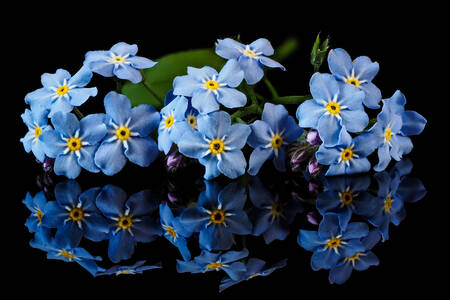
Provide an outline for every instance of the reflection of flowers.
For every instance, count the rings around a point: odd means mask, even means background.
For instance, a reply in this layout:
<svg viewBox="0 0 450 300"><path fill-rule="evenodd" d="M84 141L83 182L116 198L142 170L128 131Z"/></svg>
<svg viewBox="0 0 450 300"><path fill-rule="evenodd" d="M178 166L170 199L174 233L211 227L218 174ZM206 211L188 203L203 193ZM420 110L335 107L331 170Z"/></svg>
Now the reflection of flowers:
<svg viewBox="0 0 450 300"><path fill-rule="evenodd" d="M149 265L144 265L146 261L144 259L143 261L139 261L134 264L135 265L129 266L114 266L108 269L97 274L98 275L111 275L115 274L116 276L121 275L127 275L142 274L144 271L154 269L158 269L162 268L161 264Z"/></svg>
<svg viewBox="0 0 450 300"><path fill-rule="evenodd" d="M40 227L45 225L42 224L42 219L46 213L47 201L45 195L43 191L37 193L33 198L30 193L26 193L26 198L22 201L26 206L32 213L28 218L25 224L28 229L31 233L37 232Z"/></svg>

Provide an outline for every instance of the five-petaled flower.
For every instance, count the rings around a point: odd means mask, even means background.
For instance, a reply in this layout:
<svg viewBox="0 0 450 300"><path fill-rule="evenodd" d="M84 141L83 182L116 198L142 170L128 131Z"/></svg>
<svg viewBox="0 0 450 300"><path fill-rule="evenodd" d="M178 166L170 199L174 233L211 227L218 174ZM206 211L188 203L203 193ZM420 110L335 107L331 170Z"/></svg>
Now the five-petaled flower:
<svg viewBox="0 0 450 300"><path fill-rule="evenodd" d="M52 129L48 124L48 110L40 109L36 109L32 110L26 109L24 113L21 116L24 123L25 123L29 130L26 135L22 138L20 140L23 144L25 150L28 154L31 150L38 161L44 162L46 156L45 155L44 147L41 138L41 134Z"/></svg>
<svg viewBox="0 0 450 300"><path fill-rule="evenodd" d="M270 43L267 39L261 38L248 45L245 45L229 38L218 40L216 44L216 53L223 58L230 60L235 60L238 62L241 69L244 73L244 77L247 83L252 85L260 81L264 75L264 66L275 68L279 68L285 71L285 68L279 63L267 57L274 54L274 50Z"/></svg>
<svg viewBox="0 0 450 300"><path fill-rule="evenodd" d="M150 68L157 64L157 63L146 58L142 57L136 55L138 48L135 44L131 45L123 42L119 42L112 47L109 51L90 51L86 53L84 65L94 72L106 77L116 76L121 79L128 80L134 83L138 83L143 79L139 69L145 69Z"/></svg>
<svg viewBox="0 0 450 300"><path fill-rule="evenodd" d="M30 193L26 193L26 198L22 201L26 206L32 213L27 219L25 224L28 229L31 233L35 233L39 230L41 226L46 226L42 223L44 215L46 214L47 202L45 195L43 191L37 193L33 198Z"/></svg>

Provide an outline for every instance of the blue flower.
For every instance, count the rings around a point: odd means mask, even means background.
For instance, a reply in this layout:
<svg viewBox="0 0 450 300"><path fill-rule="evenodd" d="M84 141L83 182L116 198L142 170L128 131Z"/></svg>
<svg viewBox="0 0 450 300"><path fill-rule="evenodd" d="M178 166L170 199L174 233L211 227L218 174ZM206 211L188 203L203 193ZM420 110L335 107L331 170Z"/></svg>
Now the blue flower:
<svg viewBox="0 0 450 300"><path fill-rule="evenodd" d="M26 109L24 113L21 116L29 131L27 133L24 137L20 139L24 146L25 150L28 154L31 150L38 161L44 162L45 157L45 153L43 144L41 138L41 134L46 131L52 130L51 126L48 126L48 110L44 110L40 109L30 110Z"/></svg>
<svg viewBox="0 0 450 300"><path fill-rule="evenodd" d="M311 260L311 268L316 271L320 269L329 269L336 265L336 264L341 256L348 257L354 256L357 252L362 252L366 250L360 239L368 235L369 230L367 223L357 222L349 223L345 231L340 227L337 215L333 214L326 214L320 224L318 231L314 231L300 230L300 233L298 237L298 244L303 248L314 253Z"/></svg>
<svg viewBox="0 0 450 300"><path fill-rule="evenodd" d="M172 146L172 143L177 143L181 137L186 131L191 129L187 121L185 116L188 108L188 99L182 96L179 96L165 106L161 111L161 119L158 130L158 149L166 154L169 152Z"/></svg>
<svg viewBox="0 0 450 300"><path fill-rule="evenodd" d="M62 231L76 244L80 242L83 236L88 239L94 241L100 241L108 238L109 230L109 225L104 217L100 215L98 210L95 204L95 200L100 190L99 188L92 188L82 193L81 189L77 182L71 180L56 184L55 191L54 190L56 201L48 202L47 211L43 217L43 221L45 225L51 228L57 228Z"/></svg>
<svg viewBox="0 0 450 300"><path fill-rule="evenodd" d="M175 77L173 85L174 87L173 94L183 96L192 97L192 106L200 112L200 114L205 114L219 110L221 104L229 108L244 107L247 101L246 95L235 89L242 81L244 75L236 61L228 61L219 73L213 68L206 66L200 69L191 67L188 67L188 75Z"/></svg>
<svg viewBox="0 0 450 300"><path fill-rule="evenodd" d="M199 238L200 248L208 250L227 250L232 246L233 238L233 234L246 235L251 233L252 225L243 209L246 199L246 195L245 188L237 183L232 183L226 186L221 192L217 183L205 182L207 189L200 194L198 202L198 206L187 208L181 215L181 223L189 230L195 232L200 232Z"/></svg>
<svg viewBox="0 0 450 300"><path fill-rule="evenodd" d="M326 146L333 146L338 145L341 132L346 130L350 132L360 132L368 125L368 117L361 102L364 98L364 93L357 88L351 85L340 85L332 75L328 74L315 73L311 78L310 83L310 89L313 99L304 102L297 108L297 117L301 127L317 129L320 137Z"/></svg>
<svg viewBox="0 0 450 300"><path fill-rule="evenodd" d="M371 230L367 236L361 239L361 242L366 250L358 252L354 255L349 257L341 257L338 263L330 270L329 279L330 283L342 284L347 281L350 277L352 273L353 269L360 271L367 270L371 266L375 266L379 264L379 260L375 254L370 250L380 241L380 233L376 230Z"/></svg>
<svg viewBox="0 0 450 300"><path fill-rule="evenodd" d="M157 128L160 120L160 115L152 106L143 104L132 108L129 99L125 96L114 92L110 92L105 96L104 103L106 114L105 122L108 132L100 146L95 154L95 164L107 175L113 175L119 172L125 166L127 159L136 164L143 167L149 166L157 157L158 153L157 144L148 136L152 131Z"/></svg>
<svg viewBox="0 0 450 300"><path fill-rule="evenodd" d="M378 72L379 66L377 62L373 62L366 56L361 56L352 61L350 56L345 50L338 48L330 51L328 57L328 62L330 70L337 80L343 84L347 84L352 85L364 91L365 96L363 102L369 108L375 109L379 107L378 103L381 99L381 91L371 82Z"/></svg>
<svg viewBox="0 0 450 300"><path fill-rule="evenodd" d="M50 110L49 117L51 117L57 112L63 112L67 113L72 111L73 107L79 106L86 102L89 97L93 97L97 95L97 88L85 88L92 78L92 73L87 67L83 67L72 77L66 70L58 69L55 74L44 73L41 77L41 80L43 87L33 92L27 94L24 101L31 106L32 110Z"/></svg>
<svg viewBox="0 0 450 300"><path fill-rule="evenodd" d="M230 278L222 279L219 289L219 293L230 287L243 281L245 281L261 276L265 277L268 276L276 270L285 267L287 263L287 259L280 261L269 267L266 267L266 262L262 260L255 258L250 258L245 266L247 270L242 279L236 281Z"/></svg>
<svg viewBox="0 0 450 300"><path fill-rule="evenodd" d="M255 149L250 156L249 167L248 173L252 175L256 175L265 161L273 157L273 163L277 170L283 172L285 171L285 163L286 146L300 137L303 131L296 123L293 117L289 116L288 112L283 105L275 105L267 102L264 106L261 120L256 121L250 125L252 132L247 141L249 145Z"/></svg>
<svg viewBox="0 0 450 300"><path fill-rule="evenodd" d="M196 257L190 261L183 261L177 260L177 271L180 273L190 272L191 273L204 273L210 271L214 271L224 270L231 279L236 281L241 279L245 274L246 270L245 265L241 262L235 262L248 256L248 250L244 248L243 250L239 251L229 251L223 254L220 252L216 254L203 250L200 255Z"/></svg>
<svg viewBox="0 0 450 300"><path fill-rule="evenodd" d="M264 75L264 66L275 68L279 68L285 71L285 68L277 62L267 57L273 55L274 50L269 41L263 38L256 40L249 45L244 45L236 41L228 38L222 40L218 40L216 44L216 53L223 58L231 60L235 60L238 62L241 69L244 73L244 78L248 84L254 84L260 81Z"/></svg>
<svg viewBox="0 0 450 300"><path fill-rule="evenodd" d="M102 140L106 133L106 127L103 122L104 114L92 114L85 117L79 122L74 114L58 112L51 118L55 130L43 132L40 137L44 145L45 154L49 157L56 158L54 165L54 172L58 175L63 175L72 179L78 176L83 168L91 172L100 172L94 162L94 154L98 147L99 142Z"/></svg>
<svg viewBox="0 0 450 300"><path fill-rule="evenodd" d="M167 204L160 204L160 218L165 238L178 248L185 261L190 260L191 256L190 252L187 246L187 242L186 238L190 237L192 235L192 231L185 227L180 221L180 217L174 217L173 213Z"/></svg>
<svg viewBox="0 0 450 300"><path fill-rule="evenodd" d="M341 176L324 179L324 191L318 195L316 202L316 206L320 214L324 215L331 212L337 214L339 221L340 227L345 230L351 218L353 213L365 217L369 217L373 211L375 202L374 196L367 192L370 185L370 177L366 174L361 175L351 176Z"/></svg>
<svg viewBox="0 0 450 300"><path fill-rule="evenodd" d="M106 77L116 76L121 79L128 80L134 83L138 83L142 80L142 76L138 69L145 69L150 68L157 64L157 63L146 58L142 57L136 55L138 48L136 44L130 45L123 42L119 42L112 47L109 51L90 51L86 53L84 64L92 71Z"/></svg>
<svg viewBox="0 0 450 300"><path fill-rule="evenodd" d="M370 169L370 163L366 157L374 151L373 145L366 143L364 143L360 136L353 139L346 131L342 131L339 140L341 141L336 146L328 147L322 144L316 154L317 161L321 164L330 166L325 175L327 176L340 175L347 175L368 172Z"/></svg>
<svg viewBox="0 0 450 300"><path fill-rule="evenodd" d="M282 189L277 189L280 193L273 194L267 189L264 186L258 177L253 177L249 184L250 199L254 206L249 214L253 224L253 235L258 236L263 234L266 244L268 244L275 240L285 240L290 231L289 225L294 221L296 214L303 211L303 206L298 202L287 196L282 193Z"/></svg>
<svg viewBox="0 0 450 300"><path fill-rule="evenodd" d="M111 227L111 231L108 250L108 255L111 261L115 263L130 258L134 252L135 242L142 242L147 243L153 241L156 237L161 235L161 225L151 216L158 208L158 204L152 192L148 190L142 191L133 195L127 200L127 194L121 189L112 185L106 185L100 192L96 200L96 204L99 210L109 219Z"/></svg>
<svg viewBox="0 0 450 300"><path fill-rule="evenodd" d="M47 210L47 201L45 195L43 191L37 193L33 198L30 193L26 193L26 198L22 201L26 206L32 213L27 219L25 224L28 229L31 233L37 232L41 226L46 226L42 224L42 220Z"/></svg>
<svg viewBox="0 0 450 300"><path fill-rule="evenodd" d="M134 264L135 265L129 266L119 266L117 265L110 268L102 272L97 274L98 276L103 275L111 275L115 274L116 276L121 275L130 274L132 275L137 274L141 274L145 271L154 269L158 269L162 268L161 263L153 265L144 265L146 261L144 259L143 261L139 261Z"/></svg>
<svg viewBox="0 0 450 300"><path fill-rule="evenodd" d="M218 111L197 119L198 131L186 131L178 143L179 151L186 156L198 159L201 164L205 166L205 171L204 178L209 180L216 177L221 173L230 178L235 178L244 174L247 164L246 160L241 150L245 146L247 139L251 132L250 126L243 124L237 124L231 125L231 120L230 115L222 111Z"/></svg>
<svg viewBox="0 0 450 300"><path fill-rule="evenodd" d="M366 143L372 143L378 150L379 163L373 169L378 172L383 171L388 165L392 157L397 161L401 160L404 154L410 153L413 148L413 144L408 136L420 134L424 128L426 121L421 115L413 111L405 111L404 107L406 100L404 96L400 91L396 91L392 97L383 101L383 108L377 118L377 123L367 132L363 132L362 137Z"/></svg>

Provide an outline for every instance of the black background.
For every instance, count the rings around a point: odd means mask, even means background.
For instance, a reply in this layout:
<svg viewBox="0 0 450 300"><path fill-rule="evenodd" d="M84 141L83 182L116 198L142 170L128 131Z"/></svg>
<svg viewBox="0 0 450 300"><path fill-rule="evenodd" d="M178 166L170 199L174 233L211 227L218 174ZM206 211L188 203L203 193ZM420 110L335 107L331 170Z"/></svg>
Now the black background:
<svg viewBox="0 0 450 300"><path fill-rule="evenodd" d="M8 235L2 241L8 285L18 283L24 287L14 290L17 294L61 295L56 289L65 291L69 295L83 297L95 292L106 296L107 292L133 297L139 293L149 297L161 292L167 296L195 294L200 297L217 297L217 284L222 275L200 276L176 274L174 259L167 261L166 269L139 276L93 278L76 265L47 260L42 252L27 246L31 236L23 225L29 212L21 203L27 191L38 192L34 179L40 170L31 156L26 154L19 140L27 131L19 116L26 107L23 99L26 93L41 87L40 75L45 72L53 73L61 67L73 74L81 66L86 52L90 50L108 49L118 41L139 44L139 55L153 59L178 50L212 47L217 38L234 37L239 33L243 42L249 43L260 37L268 38L275 47L292 35L300 40L300 50L284 64L288 72L274 71L270 76L282 95L307 94L312 68L309 62L309 53L318 31L331 36L331 48L344 48L354 57L365 55L380 63L380 72L373 82L381 89L384 98L390 97L398 88L407 96L407 109L416 110L428 119L428 123L422 135L412 139L415 147L409 157L414 163L413 174L423 181L428 191L427 196L419 202L407 206L407 217L399 227L391 226L391 239L375 248L382 264L365 272L355 272L349 282L342 286L329 285L326 271L313 272L309 267L310 254L294 244L296 233L292 233L285 248L290 258L287 268L263 279L259 278L230 289L220 296L228 297L250 291L252 296L274 295L299 298L311 293L319 297L326 294L342 297L359 297L376 294L387 295L409 291L437 292L439 267L445 272L443 261L448 257L444 239L439 233L437 211L441 208L434 189L436 184L432 175L438 168L430 166L430 161L437 162L436 153L430 151L431 132L438 127L429 107L431 101L438 101L432 94L435 68L440 67L441 42L438 38L442 23L437 13L438 8L407 8L380 7L365 8L354 6L325 12L325 4L318 2L312 7L292 7L283 3L273 3L278 9L265 5L232 6L228 4L212 3L188 11L174 3L172 7L161 9L156 7L144 8L132 3L109 4L97 9L72 3L53 8L37 7L15 8L12 12L13 18L3 24L7 41L3 47L4 78L7 83L3 89L8 92L2 103L6 106L7 130L3 127L3 138L7 133L8 143L2 141L5 175L4 187L9 193L3 200L8 207L1 210L8 218L3 220L2 233ZM125 187L130 186L130 193L139 191L140 185L157 184L157 168L151 168L138 178L117 177L112 180ZM92 176L85 180L98 180L102 186L110 179L99 176ZM153 244L156 258L162 241ZM175 259L177 253L172 248L171 257ZM326 65L320 71L328 72Z"/></svg>

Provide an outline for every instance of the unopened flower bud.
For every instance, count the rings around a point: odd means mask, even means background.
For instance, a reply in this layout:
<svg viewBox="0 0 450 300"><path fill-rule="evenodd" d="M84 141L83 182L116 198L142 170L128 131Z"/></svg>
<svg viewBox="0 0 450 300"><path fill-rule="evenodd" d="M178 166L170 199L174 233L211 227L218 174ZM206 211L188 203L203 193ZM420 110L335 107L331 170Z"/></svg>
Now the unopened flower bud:
<svg viewBox="0 0 450 300"><path fill-rule="evenodd" d="M311 175L315 174L316 173L320 170L320 167L317 161L318 160L314 160L310 162L309 162L308 166L308 170Z"/></svg>
<svg viewBox="0 0 450 300"><path fill-rule="evenodd" d="M320 138L317 130L311 130L307 133L306 137L306 141L311 145L317 145L322 143L322 140Z"/></svg>
<svg viewBox="0 0 450 300"><path fill-rule="evenodd" d="M316 211L312 211L307 214L307 218L308 222L314 225L319 225L320 222L322 218L320 214L319 215Z"/></svg>

